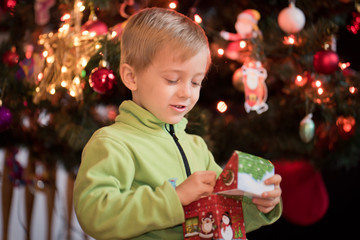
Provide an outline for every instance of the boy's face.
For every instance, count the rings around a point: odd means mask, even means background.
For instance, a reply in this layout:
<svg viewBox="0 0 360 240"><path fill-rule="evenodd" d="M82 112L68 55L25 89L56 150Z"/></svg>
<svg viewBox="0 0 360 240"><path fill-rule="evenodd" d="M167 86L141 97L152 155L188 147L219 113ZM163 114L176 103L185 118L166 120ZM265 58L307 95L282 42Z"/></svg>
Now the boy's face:
<svg viewBox="0 0 360 240"><path fill-rule="evenodd" d="M201 51L193 57L182 62L175 58L173 52L164 50L157 55L150 66L140 73L135 75L137 85L136 90L132 91L133 99L135 103L151 112L160 120L169 124L174 124L179 122L194 106L199 99L201 84L207 72L208 60L208 53L207 48Z"/></svg>

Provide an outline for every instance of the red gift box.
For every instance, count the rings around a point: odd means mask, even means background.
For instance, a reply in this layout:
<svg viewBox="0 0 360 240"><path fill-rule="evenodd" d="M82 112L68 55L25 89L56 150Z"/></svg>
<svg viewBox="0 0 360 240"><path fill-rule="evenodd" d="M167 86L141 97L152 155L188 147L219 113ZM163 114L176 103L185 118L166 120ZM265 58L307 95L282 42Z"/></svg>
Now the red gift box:
<svg viewBox="0 0 360 240"><path fill-rule="evenodd" d="M229 196L225 196L216 194L212 194L211 196L205 197L186 206L184 208L186 219L183 225L184 239L192 240L203 239L222 239L226 240L235 239L246 239L245 228L243 216L241 198L236 199Z"/></svg>
<svg viewBox="0 0 360 240"><path fill-rule="evenodd" d="M269 161L256 156L238 151L235 151L229 160L216 182L214 189L214 193L207 197L202 198L184 207L185 219L183 226L184 240L210 239L219 240L221 239L228 240L236 239L234 240L246 239L245 225L243 216L242 203L242 195L259 196L262 192L275 189L273 185L264 185L263 181L274 174L274 169L273 164Z"/></svg>

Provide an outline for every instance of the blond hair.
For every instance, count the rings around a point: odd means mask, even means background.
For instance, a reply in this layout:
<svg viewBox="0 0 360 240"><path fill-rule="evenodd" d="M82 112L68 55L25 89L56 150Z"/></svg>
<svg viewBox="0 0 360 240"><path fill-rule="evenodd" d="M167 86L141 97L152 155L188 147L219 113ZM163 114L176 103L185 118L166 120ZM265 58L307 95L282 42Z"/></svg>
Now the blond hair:
<svg viewBox="0 0 360 240"><path fill-rule="evenodd" d="M209 49L208 40L202 28L189 18L173 10L158 8L147 8L130 17L123 32L121 40L121 57L120 64L126 63L133 67L136 71L140 72L147 68L152 62L157 53L165 47L170 47L182 61L186 60L194 56L200 51L204 49ZM209 65L210 63L210 54L209 56Z"/></svg>

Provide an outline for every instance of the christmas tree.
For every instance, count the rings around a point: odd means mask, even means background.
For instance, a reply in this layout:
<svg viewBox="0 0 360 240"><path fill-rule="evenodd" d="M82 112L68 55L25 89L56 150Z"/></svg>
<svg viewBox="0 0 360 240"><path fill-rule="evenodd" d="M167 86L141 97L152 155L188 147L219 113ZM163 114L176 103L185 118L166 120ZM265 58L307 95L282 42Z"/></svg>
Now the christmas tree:
<svg viewBox="0 0 360 240"><path fill-rule="evenodd" d="M350 169L359 165L360 128L356 126L360 121L360 65L358 44L360 37L360 2L348 0L299 1L275 0L236 1L194 0L173 1L167 0L140 0L136 1L116 0L58 0L5 0L0 7L0 55L2 59L0 70L0 146L7 149L16 146L26 146L34 158L47 165L63 164L69 172L76 174L82 149L95 130L114 121L118 106L124 99L130 99L130 93L122 84L118 73L120 36L129 16L146 7L172 8L192 18L201 25L207 34L212 52L213 63L203 87L198 105L189 115L188 131L204 137L219 164L224 164L235 149L276 161L305 159L317 169L340 168Z"/></svg>

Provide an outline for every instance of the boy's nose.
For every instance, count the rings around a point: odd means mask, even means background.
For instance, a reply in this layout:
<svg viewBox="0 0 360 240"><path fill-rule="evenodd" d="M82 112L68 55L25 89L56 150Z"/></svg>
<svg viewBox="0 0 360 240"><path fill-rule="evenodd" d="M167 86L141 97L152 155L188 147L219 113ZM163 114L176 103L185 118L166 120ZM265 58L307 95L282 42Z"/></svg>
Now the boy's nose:
<svg viewBox="0 0 360 240"><path fill-rule="evenodd" d="M191 96L191 84L182 84L179 89L178 92L179 97L186 98L190 98Z"/></svg>

